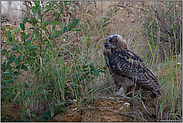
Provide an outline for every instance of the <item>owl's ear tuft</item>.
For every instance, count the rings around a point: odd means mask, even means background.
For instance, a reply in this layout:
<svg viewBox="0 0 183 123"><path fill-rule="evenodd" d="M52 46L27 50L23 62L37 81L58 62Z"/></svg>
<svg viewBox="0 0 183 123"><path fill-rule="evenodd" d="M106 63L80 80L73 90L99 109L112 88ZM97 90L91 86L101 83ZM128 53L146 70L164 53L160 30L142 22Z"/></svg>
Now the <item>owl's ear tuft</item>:
<svg viewBox="0 0 183 123"><path fill-rule="evenodd" d="M112 37L114 38L112 39L117 39L117 35L116 35Z"/></svg>
<svg viewBox="0 0 183 123"><path fill-rule="evenodd" d="M112 40L110 41L114 43L115 40L117 43L118 39L117 41L117 36L116 35L112 37L114 38L110 39Z"/></svg>

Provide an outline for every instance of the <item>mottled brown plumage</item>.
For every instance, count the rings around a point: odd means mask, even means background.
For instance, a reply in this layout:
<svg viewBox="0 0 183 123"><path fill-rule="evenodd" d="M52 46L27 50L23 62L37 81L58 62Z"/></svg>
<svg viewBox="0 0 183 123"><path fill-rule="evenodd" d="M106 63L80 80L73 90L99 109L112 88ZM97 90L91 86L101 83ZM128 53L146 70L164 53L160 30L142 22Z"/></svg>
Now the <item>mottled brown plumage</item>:
<svg viewBox="0 0 183 123"><path fill-rule="evenodd" d="M104 54L107 66L108 66L111 76L111 77L116 85L119 87L121 87L120 92L121 93L125 94L126 92L134 83L135 82L137 86L143 88L141 89L147 90L150 94L151 97L155 97L160 96L159 88L159 84L158 80L154 74L149 68L146 62L143 61L139 56L132 52L127 49L127 47L126 40L124 39L119 35L112 35L108 37L107 37L104 43L105 49Z"/></svg>

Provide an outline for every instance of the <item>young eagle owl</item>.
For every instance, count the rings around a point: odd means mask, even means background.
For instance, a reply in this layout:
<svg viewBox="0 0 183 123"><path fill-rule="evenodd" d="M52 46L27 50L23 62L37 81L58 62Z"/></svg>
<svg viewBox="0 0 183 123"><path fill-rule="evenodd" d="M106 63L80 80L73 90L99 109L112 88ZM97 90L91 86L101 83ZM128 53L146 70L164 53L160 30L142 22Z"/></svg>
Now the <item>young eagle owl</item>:
<svg viewBox="0 0 183 123"><path fill-rule="evenodd" d="M135 82L137 86L142 88L143 90L147 90L149 93L152 98L153 96L153 98L161 95L159 89L159 84L158 80L154 74L148 67L148 66L139 56L132 52L127 49L127 47L126 40L124 39L119 35L111 35L106 38L104 44L105 49L104 54L107 66L109 69L111 76L111 77L116 85L119 87L121 87L119 91L124 94L127 92L127 91L134 83Z"/></svg>

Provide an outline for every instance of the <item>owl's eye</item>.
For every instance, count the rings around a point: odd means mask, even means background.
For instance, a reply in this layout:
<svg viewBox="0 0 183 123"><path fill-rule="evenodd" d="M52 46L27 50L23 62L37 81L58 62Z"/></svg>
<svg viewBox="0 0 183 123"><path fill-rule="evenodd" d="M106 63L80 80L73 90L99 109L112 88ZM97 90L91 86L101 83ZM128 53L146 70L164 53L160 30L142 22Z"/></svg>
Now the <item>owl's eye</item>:
<svg viewBox="0 0 183 123"><path fill-rule="evenodd" d="M112 40L109 41L111 44L115 42Z"/></svg>

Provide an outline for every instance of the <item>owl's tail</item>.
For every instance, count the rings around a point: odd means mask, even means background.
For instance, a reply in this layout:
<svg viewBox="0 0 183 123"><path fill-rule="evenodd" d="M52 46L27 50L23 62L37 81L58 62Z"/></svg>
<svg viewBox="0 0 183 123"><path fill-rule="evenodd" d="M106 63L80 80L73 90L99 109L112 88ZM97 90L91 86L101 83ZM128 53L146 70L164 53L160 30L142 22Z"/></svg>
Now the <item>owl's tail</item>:
<svg viewBox="0 0 183 123"><path fill-rule="evenodd" d="M160 97L161 95L161 94L159 90L151 90L149 91L148 91L150 95L151 99L152 98Z"/></svg>

